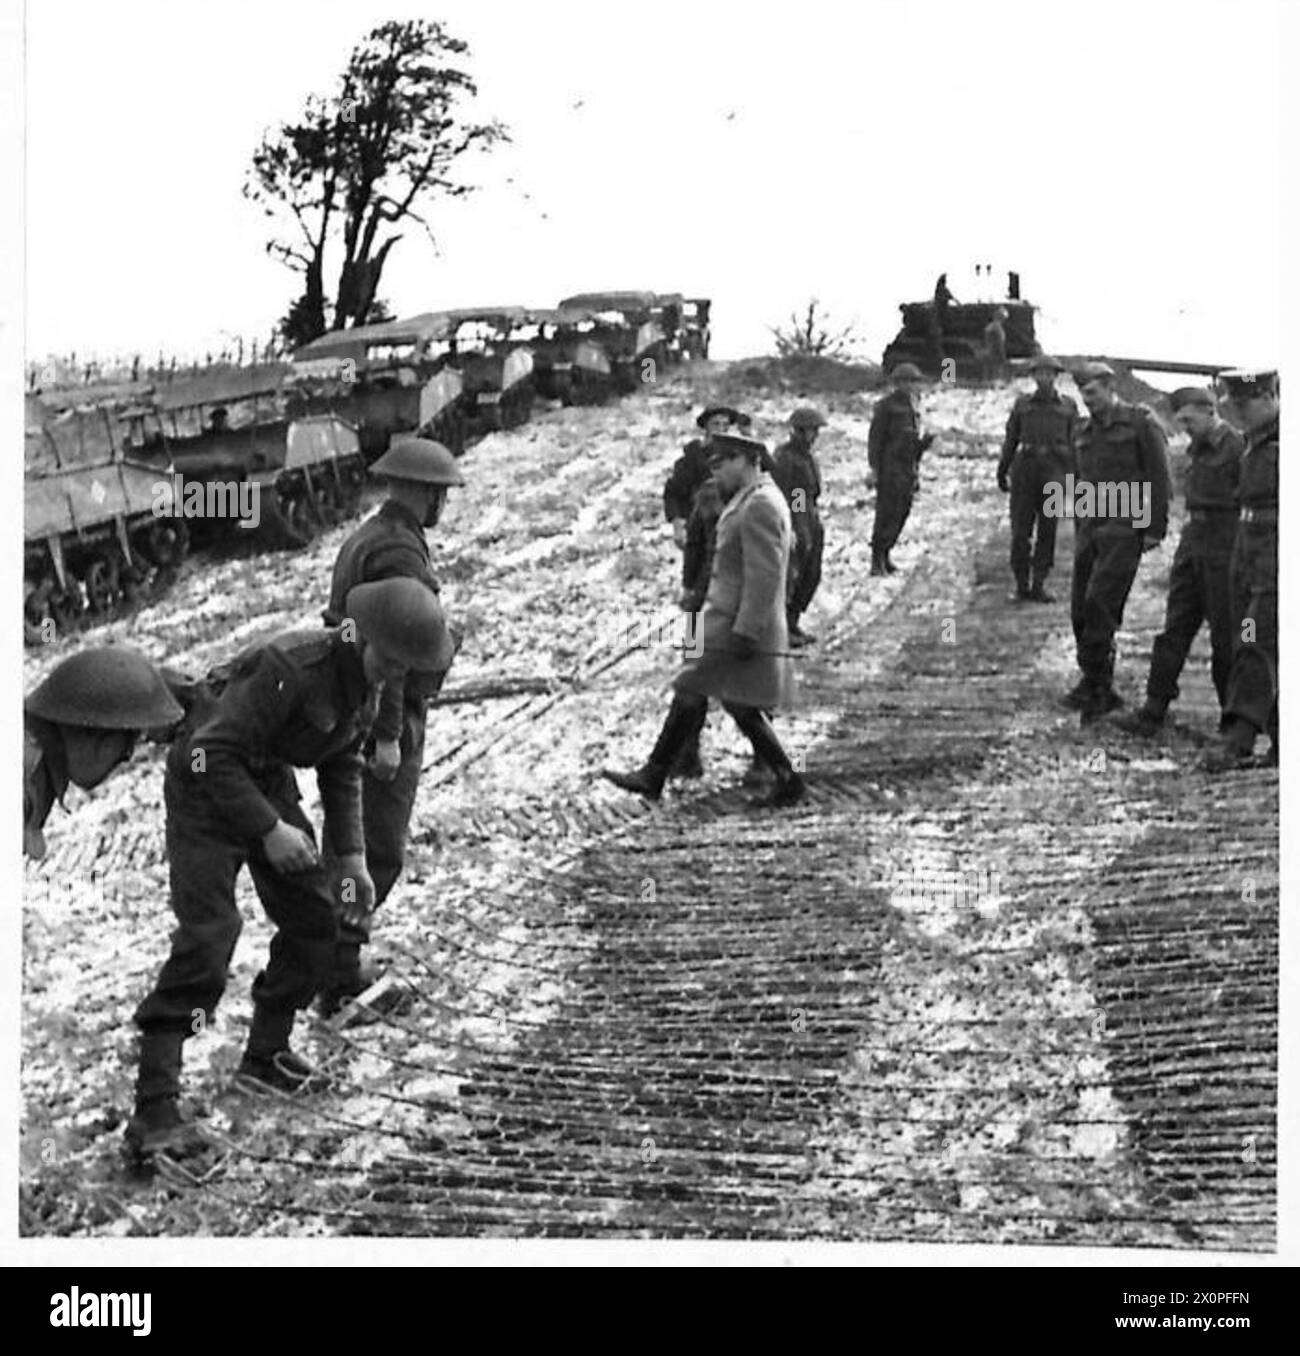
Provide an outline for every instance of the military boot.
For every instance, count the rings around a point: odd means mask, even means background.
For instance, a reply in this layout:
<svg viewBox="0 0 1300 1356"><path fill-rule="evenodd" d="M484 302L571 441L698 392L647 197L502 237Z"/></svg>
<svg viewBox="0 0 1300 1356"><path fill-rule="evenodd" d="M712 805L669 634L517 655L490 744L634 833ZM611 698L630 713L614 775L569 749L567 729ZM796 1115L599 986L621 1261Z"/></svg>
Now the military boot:
<svg viewBox="0 0 1300 1356"><path fill-rule="evenodd" d="M237 1079L257 1090L269 1088L288 1093L325 1091L330 1085L330 1079L289 1048L289 1039L295 1019L293 1010L283 1011L271 1009L256 1003L247 1047L237 1072Z"/></svg>
<svg viewBox="0 0 1300 1356"><path fill-rule="evenodd" d="M1028 600L1040 603L1052 603L1056 601L1055 596L1047 591L1045 585L1046 573L1035 573L1032 586L1026 596Z"/></svg>
<svg viewBox="0 0 1300 1356"><path fill-rule="evenodd" d="M1094 690L1094 681L1085 675L1078 681L1074 687L1060 697L1061 704L1073 709L1082 709L1087 705Z"/></svg>
<svg viewBox="0 0 1300 1356"><path fill-rule="evenodd" d="M885 573L891 575L898 572L898 567L892 562L892 555L890 551L886 551L883 556Z"/></svg>
<svg viewBox="0 0 1300 1356"><path fill-rule="evenodd" d="M1117 727L1132 735L1142 738L1151 738L1158 734L1164 726L1167 708L1163 704L1148 697L1143 706L1131 714L1118 718L1116 722Z"/></svg>
<svg viewBox="0 0 1300 1356"><path fill-rule="evenodd" d="M1031 594L1028 577L1026 573L1017 570L1015 574L1015 587L1009 598L1010 601L1019 602L1030 600Z"/></svg>
<svg viewBox="0 0 1300 1356"><path fill-rule="evenodd" d="M163 1150L176 1157L183 1157L204 1147L203 1138L194 1126L183 1119L178 1107L179 1085L185 1035L184 1030L149 1030L141 1034L139 1067L136 1084L134 1113L126 1127L125 1138L128 1149L140 1160Z"/></svg>
<svg viewBox="0 0 1300 1356"><path fill-rule="evenodd" d="M875 576L883 576L891 572L886 566L885 553L880 551L873 551L872 562L870 570L870 575Z"/></svg>
<svg viewBox="0 0 1300 1356"><path fill-rule="evenodd" d="M1204 770L1215 774L1247 766L1252 762L1256 733L1255 726L1239 718L1232 718L1203 757L1201 765Z"/></svg>

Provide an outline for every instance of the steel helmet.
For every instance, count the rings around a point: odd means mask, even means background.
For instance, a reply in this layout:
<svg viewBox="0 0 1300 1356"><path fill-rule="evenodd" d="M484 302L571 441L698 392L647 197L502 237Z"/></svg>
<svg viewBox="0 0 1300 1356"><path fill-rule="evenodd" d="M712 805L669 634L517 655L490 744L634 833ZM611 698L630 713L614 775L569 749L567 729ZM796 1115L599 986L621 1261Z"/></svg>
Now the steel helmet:
<svg viewBox="0 0 1300 1356"><path fill-rule="evenodd" d="M371 467L372 473L390 478L449 486L458 486L466 484L453 455L444 445L433 440L420 437L407 437L393 441L387 450Z"/></svg>
<svg viewBox="0 0 1300 1356"><path fill-rule="evenodd" d="M407 576L357 585L349 591L346 601L347 615L355 621L360 634L412 669L424 672L439 672L449 667L455 653L439 598L424 584Z"/></svg>
<svg viewBox="0 0 1300 1356"><path fill-rule="evenodd" d="M145 730L162 728L178 723L185 714L155 667L137 651L117 645L86 649L61 662L26 699L23 707L28 714L63 724L106 729Z"/></svg>
<svg viewBox="0 0 1300 1356"><path fill-rule="evenodd" d="M1056 373L1062 373L1066 370L1064 365L1059 358L1049 354L1041 353L1033 357L1029 363L1029 371L1049 370Z"/></svg>
<svg viewBox="0 0 1300 1356"><path fill-rule="evenodd" d="M924 380L924 375L917 365L909 361L904 361L893 368L889 375L892 381L910 380L919 382Z"/></svg>
<svg viewBox="0 0 1300 1356"><path fill-rule="evenodd" d="M792 413L789 420L790 425L796 429L819 429L827 423L826 418L819 410L811 406L801 406Z"/></svg>

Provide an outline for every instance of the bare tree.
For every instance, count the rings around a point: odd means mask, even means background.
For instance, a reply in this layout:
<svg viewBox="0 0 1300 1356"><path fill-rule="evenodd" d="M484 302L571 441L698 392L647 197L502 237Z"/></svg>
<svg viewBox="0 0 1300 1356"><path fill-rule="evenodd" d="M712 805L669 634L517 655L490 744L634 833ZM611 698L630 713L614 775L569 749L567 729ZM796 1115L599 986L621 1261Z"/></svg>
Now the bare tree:
<svg viewBox="0 0 1300 1356"><path fill-rule="evenodd" d="M835 329L817 299L809 300L806 312L802 316L793 312L786 327L768 327L776 340L778 356L809 355L844 360L850 358L857 337L852 325Z"/></svg>
<svg viewBox="0 0 1300 1356"><path fill-rule="evenodd" d="M303 276L302 289L279 326L291 348L332 330L365 323L375 317L378 287L387 257L402 236L395 228L412 221L433 238L426 205L437 196L460 197L475 187L450 177L456 161L471 149L484 150L509 137L502 124L462 121L457 106L478 93L472 78L455 64L469 49L434 20L388 21L371 31L352 52L336 94L308 97L301 119L266 134L255 153L244 191L278 225L267 251ZM326 249L342 250L332 302L326 293Z"/></svg>

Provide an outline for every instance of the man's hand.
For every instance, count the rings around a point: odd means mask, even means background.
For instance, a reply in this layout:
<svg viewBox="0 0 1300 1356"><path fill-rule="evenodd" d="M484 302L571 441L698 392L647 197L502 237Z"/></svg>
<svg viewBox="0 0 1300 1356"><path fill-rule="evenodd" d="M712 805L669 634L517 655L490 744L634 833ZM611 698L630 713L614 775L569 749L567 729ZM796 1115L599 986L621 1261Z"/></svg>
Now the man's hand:
<svg viewBox="0 0 1300 1356"><path fill-rule="evenodd" d="M361 927L375 908L375 889L363 853L343 855L338 861L335 885L342 921L353 927Z"/></svg>
<svg viewBox="0 0 1300 1356"><path fill-rule="evenodd" d="M743 661L754 657L758 652L758 643L754 638L731 631L732 653Z"/></svg>
<svg viewBox="0 0 1300 1356"><path fill-rule="evenodd" d="M374 750L367 764L368 769L375 778L381 781L389 781L393 779L401 763L401 756L399 744L397 740L377 739Z"/></svg>
<svg viewBox="0 0 1300 1356"><path fill-rule="evenodd" d="M700 610L703 600L701 594L696 590L683 590L680 596L679 603L682 610L688 613L693 613Z"/></svg>
<svg viewBox="0 0 1300 1356"><path fill-rule="evenodd" d="M935 434L928 432L921 435L919 439L919 452L925 452L933 445Z"/></svg>
<svg viewBox="0 0 1300 1356"><path fill-rule="evenodd" d="M281 820L277 820L276 824L263 836L262 843L265 854L272 869L283 874L307 871L317 866L319 859L316 847L310 836L300 829Z"/></svg>
<svg viewBox="0 0 1300 1356"><path fill-rule="evenodd" d="M999 467L997 473L997 484L998 488L1001 492L1006 493L1010 491L1009 478L1009 473L1007 469L1003 467Z"/></svg>
<svg viewBox="0 0 1300 1356"><path fill-rule="evenodd" d="M686 519L672 519L672 529L674 541L676 545L680 550L685 548L687 536L687 524Z"/></svg>

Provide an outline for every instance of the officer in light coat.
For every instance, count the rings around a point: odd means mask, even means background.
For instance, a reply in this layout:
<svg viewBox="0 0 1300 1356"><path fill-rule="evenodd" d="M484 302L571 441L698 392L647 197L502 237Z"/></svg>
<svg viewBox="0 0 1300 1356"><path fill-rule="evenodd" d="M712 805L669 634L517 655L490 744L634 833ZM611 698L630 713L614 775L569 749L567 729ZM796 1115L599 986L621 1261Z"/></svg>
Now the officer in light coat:
<svg viewBox="0 0 1300 1356"><path fill-rule="evenodd" d="M629 774L605 769L604 777L621 787L657 800L677 753L704 722L709 697L718 699L750 741L755 755L775 773L776 786L763 805L788 806L803 798L806 786L782 747L764 712L788 704L792 689L785 601L792 532L789 510L782 495L762 469L764 444L741 435L715 435L709 449L710 468L727 503L718 521L712 572L695 639L681 672L674 681L675 696L656 745L645 765Z"/></svg>

